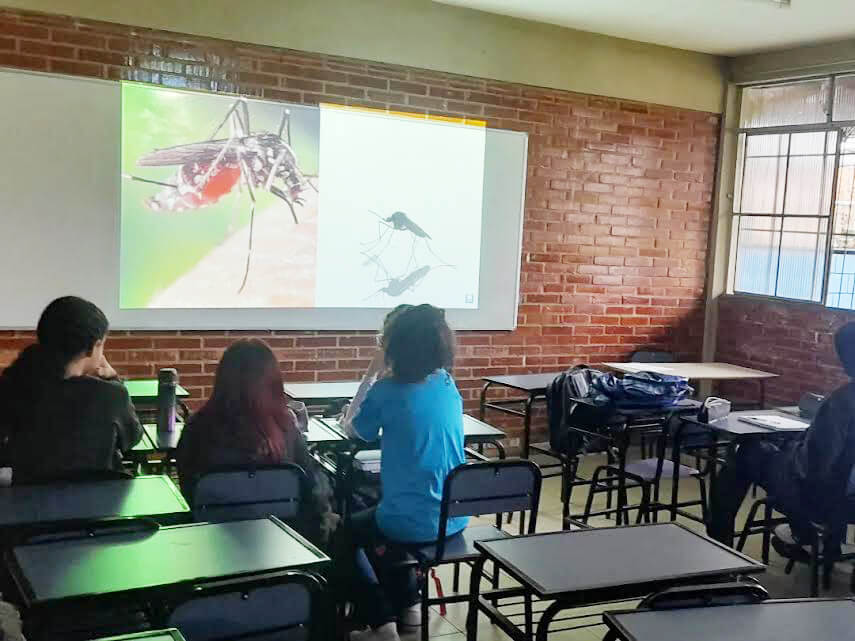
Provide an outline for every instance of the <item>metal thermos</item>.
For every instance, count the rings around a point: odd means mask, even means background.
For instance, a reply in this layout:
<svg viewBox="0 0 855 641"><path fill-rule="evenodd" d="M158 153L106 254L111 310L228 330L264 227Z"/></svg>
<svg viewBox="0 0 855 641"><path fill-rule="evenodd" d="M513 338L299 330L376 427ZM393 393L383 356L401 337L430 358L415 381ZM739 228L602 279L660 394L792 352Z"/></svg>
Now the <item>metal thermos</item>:
<svg viewBox="0 0 855 641"><path fill-rule="evenodd" d="M173 432L175 428L176 418L176 390L178 383L178 374L176 369L172 368L164 368L159 370L158 379L157 414L157 428L158 432Z"/></svg>

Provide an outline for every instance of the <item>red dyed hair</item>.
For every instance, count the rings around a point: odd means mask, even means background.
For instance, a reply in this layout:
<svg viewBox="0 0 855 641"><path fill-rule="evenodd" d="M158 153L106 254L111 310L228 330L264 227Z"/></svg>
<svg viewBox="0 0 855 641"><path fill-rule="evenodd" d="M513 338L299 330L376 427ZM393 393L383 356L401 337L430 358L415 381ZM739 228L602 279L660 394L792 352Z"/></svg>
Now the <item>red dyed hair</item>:
<svg viewBox="0 0 855 641"><path fill-rule="evenodd" d="M213 392L210 398L200 410L196 416L215 430L222 430L236 445L252 452L261 460L280 463L287 453L286 434L297 430L293 414L285 404L282 376L275 355L266 343L258 339L237 340L226 350L217 368Z"/></svg>

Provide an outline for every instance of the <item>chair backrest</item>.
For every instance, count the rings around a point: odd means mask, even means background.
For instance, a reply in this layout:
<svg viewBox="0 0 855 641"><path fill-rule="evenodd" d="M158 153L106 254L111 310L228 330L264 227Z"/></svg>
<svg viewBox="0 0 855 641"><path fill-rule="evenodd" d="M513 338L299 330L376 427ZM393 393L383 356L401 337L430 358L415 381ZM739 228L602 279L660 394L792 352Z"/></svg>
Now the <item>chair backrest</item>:
<svg viewBox="0 0 855 641"><path fill-rule="evenodd" d="M445 480L441 505L437 559L442 556L448 518L530 511L528 527L530 534L535 531L542 478L540 468L531 461L519 459L507 459L498 461L468 462L453 469Z"/></svg>
<svg viewBox="0 0 855 641"><path fill-rule="evenodd" d="M642 350L637 350L630 355L630 362L637 363L670 363L675 362L675 357L673 353L665 351L652 349L644 349Z"/></svg>
<svg viewBox="0 0 855 641"><path fill-rule="evenodd" d="M768 599L769 595L765 588L752 578L747 577L745 581L737 583L731 583L685 586L667 589L647 597L638 605L639 609L654 609L659 610L668 609L687 608L749 604L758 603Z"/></svg>
<svg viewBox="0 0 855 641"><path fill-rule="evenodd" d="M297 517L303 503L307 486L305 472L294 463L274 466L217 468L203 475L196 485L193 495L192 513L195 520L214 522L262 518L273 515L285 520Z"/></svg>
<svg viewBox="0 0 855 641"><path fill-rule="evenodd" d="M187 641L304 641L327 638L321 631L326 630L332 617L326 610L326 601L323 581L313 574L291 571L261 578L239 579L194 587L192 595L176 605L169 615L168 625L178 628Z"/></svg>

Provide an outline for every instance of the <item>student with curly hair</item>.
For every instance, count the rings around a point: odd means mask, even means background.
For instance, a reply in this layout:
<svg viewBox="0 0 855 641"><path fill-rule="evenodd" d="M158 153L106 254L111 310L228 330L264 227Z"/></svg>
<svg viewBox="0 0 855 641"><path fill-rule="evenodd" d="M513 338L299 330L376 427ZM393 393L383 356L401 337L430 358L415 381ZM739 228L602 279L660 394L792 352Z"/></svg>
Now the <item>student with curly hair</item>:
<svg viewBox="0 0 855 641"><path fill-rule="evenodd" d="M371 629L351 633L352 641L397 640L396 618L400 624L419 625L418 610L412 607L418 599L413 570L396 568L385 546L387 542L409 544L434 542L438 536L441 499L444 481L451 470L465 461L461 397L449 372L454 359L454 338L441 309L426 304L397 310L384 327L380 351L373 361L358 393L344 420L345 428L353 435L366 441L378 440L382 426L381 500L380 505L352 516L351 543L367 556L372 568L363 568L359 588L355 591L358 615ZM462 531L467 525L467 518L451 518L446 529L449 536Z"/></svg>

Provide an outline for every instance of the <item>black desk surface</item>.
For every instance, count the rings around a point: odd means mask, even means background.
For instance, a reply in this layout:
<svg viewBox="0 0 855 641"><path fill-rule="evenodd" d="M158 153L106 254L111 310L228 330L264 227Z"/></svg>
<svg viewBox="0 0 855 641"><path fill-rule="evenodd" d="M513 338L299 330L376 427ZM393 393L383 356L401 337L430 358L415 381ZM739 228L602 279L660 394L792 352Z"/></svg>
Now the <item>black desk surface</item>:
<svg viewBox="0 0 855 641"><path fill-rule="evenodd" d="M488 558L495 559L520 581L527 584L543 597L586 591L726 575L762 572L764 565L675 523L660 523L647 525L579 530L530 535L477 543L476 548L482 550Z"/></svg>
<svg viewBox="0 0 855 641"><path fill-rule="evenodd" d="M343 431L340 427L337 419L329 418L324 419L312 418L309 422L309 428L306 434L308 443L318 443L339 441L345 438ZM468 442L476 442L480 440L502 440L507 436L503 431L464 413L463 418L464 440Z"/></svg>
<svg viewBox="0 0 855 641"><path fill-rule="evenodd" d="M284 383L284 391L286 395L295 400L303 401L336 400L344 400L354 398L359 386L360 381L344 381L337 382Z"/></svg>
<svg viewBox="0 0 855 641"><path fill-rule="evenodd" d="M94 641L185 641L184 637L177 629L171 628L172 629L150 631L105 638L98 639Z"/></svg>
<svg viewBox="0 0 855 641"><path fill-rule="evenodd" d="M189 508L173 482L167 476L142 476L133 479L15 486L0 489L0 527L9 527L76 520L87 520L113 517L156 516L189 513Z"/></svg>
<svg viewBox="0 0 855 641"><path fill-rule="evenodd" d="M771 601L759 604L649 611L642 610L616 613L606 613L604 617L609 627L620 632L623 638L629 641L721 641L726 640L755 641L837 641L855 637L855 600L836 600Z"/></svg>
<svg viewBox="0 0 855 641"><path fill-rule="evenodd" d="M490 376L481 378L483 381L527 392L527 393L544 394L546 389L561 372L548 373L513 375Z"/></svg>
<svg viewBox="0 0 855 641"><path fill-rule="evenodd" d="M156 424L147 424L143 425L145 434L139 445L133 449L136 451L145 451L146 449L142 444L146 439L148 444L154 451L163 452L171 452L177 449L180 438L184 427L184 423L176 422L173 432L158 432Z"/></svg>
<svg viewBox="0 0 855 641"><path fill-rule="evenodd" d="M339 431L337 419L320 419L316 417L310 417L305 435L307 443L312 444L326 444L339 443L347 440L346 436Z"/></svg>
<svg viewBox="0 0 855 641"><path fill-rule="evenodd" d="M740 416L774 415L804 422L805 430L809 427L809 420L801 418L776 410L746 410L734 412L723 418L709 423L703 423L695 417L684 417L687 422L700 425L727 436L736 437L760 435L784 435L800 434L799 430L777 430L756 425L740 420Z"/></svg>
<svg viewBox="0 0 855 641"><path fill-rule="evenodd" d="M172 526L149 532L130 534L106 534L94 537L70 539L13 547L11 557L12 571L29 605L66 599L169 587L178 583L223 579L246 575L313 566L327 562L328 558L281 522L269 519Z"/></svg>

